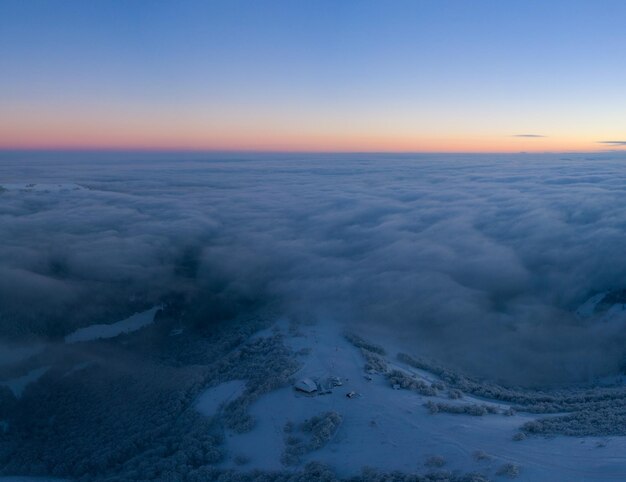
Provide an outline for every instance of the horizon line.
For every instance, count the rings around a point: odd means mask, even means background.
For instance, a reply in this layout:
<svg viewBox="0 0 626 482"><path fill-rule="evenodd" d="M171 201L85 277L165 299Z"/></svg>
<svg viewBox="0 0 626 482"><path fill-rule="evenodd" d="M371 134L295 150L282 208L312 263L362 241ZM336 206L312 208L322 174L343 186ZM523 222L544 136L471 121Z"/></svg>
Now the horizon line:
<svg viewBox="0 0 626 482"><path fill-rule="evenodd" d="M173 148L143 147L120 147L112 146L78 147L74 146L62 147L22 147L0 146L0 153L39 152L65 152L70 153L74 152L127 153L133 152L144 153L171 153L252 154L408 154L504 154L584 154L607 153L626 153L626 149L571 150L530 150L474 151L452 150L448 151L410 150L291 150L269 149L220 149L183 147Z"/></svg>

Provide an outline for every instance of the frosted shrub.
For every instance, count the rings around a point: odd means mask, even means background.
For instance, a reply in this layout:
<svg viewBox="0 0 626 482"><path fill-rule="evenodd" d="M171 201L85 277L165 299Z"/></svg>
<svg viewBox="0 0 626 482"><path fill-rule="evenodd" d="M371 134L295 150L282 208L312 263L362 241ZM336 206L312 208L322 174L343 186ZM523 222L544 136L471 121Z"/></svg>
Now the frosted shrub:
<svg viewBox="0 0 626 482"><path fill-rule="evenodd" d="M347 340L353 345L358 348L361 348L373 353L375 353L382 356L386 356L386 351L382 346L370 343L365 340L359 336L353 333L345 333L344 335Z"/></svg>
<svg viewBox="0 0 626 482"><path fill-rule="evenodd" d="M316 450L322 447L328 443L334 435L342 422L342 417L336 412L331 412L327 412L309 419L302 424L301 429L303 432L310 433L312 436L309 446L310 450Z"/></svg>
<svg viewBox="0 0 626 482"><path fill-rule="evenodd" d="M474 416L482 416L491 413L496 413L493 406L473 404L463 404L455 405L439 402L429 401L423 405L429 410L432 415L441 412L455 414L462 414Z"/></svg>
<svg viewBox="0 0 626 482"><path fill-rule="evenodd" d="M284 465L298 465L301 461L301 457L306 454L324 447L332 438L338 429L342 421L342 417L338 413L329 411L313 417L300 424L299 429L300 433L308 437L308 442L298 436L292 434L294 428L292 422L287 422L283 430L285 434L285 449L281 458Z"/></svg>
<svg viewBox="0 0 626 482"><path fill-rule="evenodd" d="M303 440L297 437L293 436L288 436L285 440L285 449L281 457L281 461L284 465L288 466L297 465L301 462L301 457L307 453L308 451L307 447Z"/></svg>
<svg viewBox="0 0 626 482"><path fill-rule="evenodd" d="M403 389L407 389L416 391L422 395L427 396L433 396L437 395L437 391L434 388L423 381L413 378L404 372L397 370L393 370L387 374L387 378L392 386L397 385Z"/></svg>
<svg viewBox="0 0 626 482"><path fill-rule="evenodd" d="M431 385L434 389L443 391L446 387L444 383L442 381L438 380L431 382Z"/></svg>
<svg viewBox="0 0 626 482"><path fill-rule="evenodd" d="M429 467L437 468L441 467L445 465L445 459L441 456L437 455L429 457L424 464Z"/></svg>
<svg viewBox="0 0 626 482"><path fill-rule="evenodd" d="M511 478L517 478L520 474L520 468L518 465L511 463L506 463L500 466L496 472L496 475L501 476L505 476Z"/></svg>
<svg viewBox="0 0 626 482"><path fill-rule="evenodd" d="M437 471L422 475L399 473L401 472L385 473L373 468L365 467L359 476L350 478L348 482L489 482L486 478L480 474L470 473L465 474L453 473L446 471Z"/></svg>
<svg viewBox="0 0 626 482"><path fill-rule="evenodd" d="M445 471L439 471L423 475L411 474L406 474L398 472L386 473L370 468L364 468L360 475L347 478L340 478L336 476L330 467L318 462L312 462L305 465L304 470L296 472L292 471L286 472L264 472L258 471L242 472L231 470L223 470L207 467L201 467L193 471L185 480L189 482L206 482L210 481L219 482L487 482L486 478L479 474L470 473L466 474L452 473ZM180 480L174 478L165 480Z"/></svg>
<svg viewBox="0 0 626 482"><path fill-rule="evenodd" d="M619 405L607 409L597 410L590 409L577 412L571 414L538 420L525 423L522 427L523 431L530 434L559 434L573 436L581 436L590 435L594 436L615 435L623 435L626 431L626 412L623 406Z"/></svg>
<svg viewBox="0 0 626 482"><path fill-rule="evenodd" d="M452 389L448 391L448 398L453 399L459 399L463 397L463 395L461 391L457 389Z"/></svg>
<svg viewBox="0 0 626 482"><path fill-rule="evenodd" d="M474 460L479 461L489 460L492 458L489 454L482 450L477 450L473 452L473 456Z"/></svg>
<svg viewBox="0 0 626 482"><path fill-rule="evenodd" d="M369 372L374 372L385 373L388 367L386 361L380 356L361 347L361 352L366 362L364 369Z"/></svg>

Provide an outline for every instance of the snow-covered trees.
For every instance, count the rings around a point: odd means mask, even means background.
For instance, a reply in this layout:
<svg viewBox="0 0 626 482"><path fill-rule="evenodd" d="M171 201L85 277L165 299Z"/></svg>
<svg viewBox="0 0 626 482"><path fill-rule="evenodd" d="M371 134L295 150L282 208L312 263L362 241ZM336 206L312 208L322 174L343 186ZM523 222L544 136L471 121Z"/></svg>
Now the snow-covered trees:
<svg viewBox="0 0 626 482"><path fill-rule="evenodd" d="M443 457L439 455L434 455L427 458L425 463L426 467L439 468L444 466L446 462L444 458L445 457Z"/></svg>
<svg viewBox="0 0 626 482"><path fill-rule="evenodd" d="M382 346L375 344L371 343L367 341L361 337L353 333L344 333L345 338L353 345L358 348L362 348L368 351L382 356L386 356L386 351Z"/></svg>
<svg viewBox="0 0 626 482"><path fill-rule="evenodd" d="M451 399L459 399L463 397L463 395L461 391L457 389L450 389L448 392L448 397Z"/></svg>
<svg viewBox="0 0 626 482"><path fill-rule="evenodd" d="M491 405L483 404L451 404L429 400L424 405L429 411L432 414L440 413L461 414L476 416L482 416L491 413L491 414L498 413L497 408Z"/></svg>
<svg viewBox="0 0 626 482"><path fill-rule="evenodd" d="M301 426L303 432L311 434L311 439L309 445L312 450L316 450L322 447L328 443L334 435L339 427L342 421L341 415L333 411L329 411L306 420Z"/></svg>
<svg viewBox="0 0 626 482"><path fill-rule="evenodd" d="M465 474L443 470L439 470L422 475L420 474L410 474L398 472L385 473L372 468L364 468L361 475L347 479L351 482L486 482L489 480L484 476L477 473L467 473Z"/></svg>
<svg viewBox="0 0 626 482"><path fill-rule="evenodd" d="M228 373L228 378L244 379L248 380L246 389L242 395L228 404L224 409L222 416L227 427L239 433L249 431L255 423L247 412L249 405L265 393L289 384L290 378L299 366L290 350L283 345L282 339L278 334L271 337L256 339L230 354L218 363L217 371ZM216 378L220 379L220 373L215 373Z"/></svg>
<svg viewBox="0 0 626 482"><path fill-rule="evenodd" d="M520 468L518 465L511 463L506 463L500 466L496 472L496 475L501 476L505 476L509 478L515 478L519 476L520 472Z"/></svg>
<svg viewBox="0 0 626 482"><path fill-rule="evenodd" d="M482 461L489 460L492 458L488 453L483 450L475 450L472 455L475 461Z"/></svg>
<svg viewBox="0 0 626 482"><path fill-rule="evenodd" d="M364 369L368 372L386 373L388 366L386 360L382 357L375 353L368 350L364 348L361 348L361 352L366 362Z"/></svg>
<svg viewBox="0 0 626 482"><path fill-rule="evenodd" d="M400 370L392 370L387 375L388 380L391 385L399 388L411 390L415 391L424 396L433 396L437 395L437 390L429 384L419 379L415 378Z"/></svg>
<svg viewBox="0 0 626 482"><path fill-rule="evenodd" d="M0 472L56 476L87 480L180 480L204 467L214 465L225 458L225 448L222 444L224 425L236 430L247 430L253 423L247 411L249 405L264 393L285 384L298 366L297 357L283 344L281 336L249 338L265 321L253 319L217 324L208 329L194 332L190 330L173 337L155 325L139 337L127 336L121 344L119 340L101 341L75 347L72 357L66 350L60 360L54 359L54 367L42 379L28 388L19 400L0 389L0 407L11 429L0 437ZM207 418L196 411L193 404L201 390L232 379L247 380L246 391L216 416ZM66 358L74 363L86 355L91 362L80 370L70 370ZM44 356L57 356L53 352Z"/></svg>
<svg viewBox="0 0 626 482"><path fill-rule="evenodd" d="M366 371L371 372L385 373L388 368L386 360L383 358L386 354L384 348L380 346L369 342L357 335L352 333L345 333L344 335L347 340L356 347L360 349L362 355L366 361L364 368Z"/></svg>
<svg viewBox="0 0 626 482"><path fill-rule="evenodd" d="M285 465L296 465L300 463L302 456L308 453L319 449L323 447L330 441L337 431L342 421L341 415L336 412L330 411L325 412L306 420L297 427L300 435L295 434L295 425L291 422L287 422L284 428L285 438L285 450L281 459Z"/></svg>
<svg viewBox="0 0 626 482"><path fill-rule="evenodd" d="M245 472L229 470L222 470L206 467L201 468L190 473L186 478L186 482L487 482L487 478L480 474L471 473L465 474L447 471L437 471L425 474L416 474L395 472L387 473L371 468L364 468L360 474L349 478L339 478L327 465L317 462L310 462L304 466L303 470L296 472L267 472L255 471Z"/></svg>
<svg viewBox="0 0 626 482"><path fill-rule="evenodd" d="M560 415L528 422L521 427L522 432L529 434L559 434L576 436L593 435L626 435L626 386L563 389L547 391L509 388L464 376L440 365L400 353L397 360L414 368L427 371L438 376L448 385L450 394L454 390L487 399L491 399L512 404L502 413L509 416L522 412L542 414L560 413L564 412L568 415ZM425 405L432 412L465 413L473 415L482 415L498 410L492 405L458 405L430 402Z"/></svg>

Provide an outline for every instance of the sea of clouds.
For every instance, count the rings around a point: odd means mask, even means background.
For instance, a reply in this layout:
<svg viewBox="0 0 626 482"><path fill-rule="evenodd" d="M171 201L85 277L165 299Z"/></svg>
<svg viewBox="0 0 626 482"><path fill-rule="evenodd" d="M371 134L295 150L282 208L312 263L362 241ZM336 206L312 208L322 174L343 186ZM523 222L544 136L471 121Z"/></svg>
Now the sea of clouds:
<svg viewBox="0 0 626 482"><path fill-rule="evenodd" d="M596 292L626 287L626 156L615 153L596 155L305 155L93 153L0 153L0 271L0 327L6 343L29 337L61 336L76 326L102 321L103 313L117 316L115 305L138 299L144 304L156 303L170 292L188 292L232 314L242 306L269 301L278 303L288 316L327 317L370 332L387 334L414 351L476 374L514 383L566 383L617 372L626 353L626 327L604 326L574 317L573 310Z"/></svg>

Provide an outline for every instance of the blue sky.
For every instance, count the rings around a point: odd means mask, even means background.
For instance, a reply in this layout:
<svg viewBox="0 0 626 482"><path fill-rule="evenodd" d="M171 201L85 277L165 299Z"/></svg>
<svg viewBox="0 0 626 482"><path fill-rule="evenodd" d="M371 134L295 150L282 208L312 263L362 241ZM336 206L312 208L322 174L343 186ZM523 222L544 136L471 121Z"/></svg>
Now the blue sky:
<svg viewBox="0 0 626 482"><path fill-rule="evenodd" d="M0 146L151 147L336 150L538 150L598 148L597 141L626 139L626 96L621 94L626 81L626 35L623 28L626 4L616 1L502 1L292 2L38 1L0 1L0 102L4 115L0 120ZM511 137L530 132L547 136L533 139Z"/></svg>

